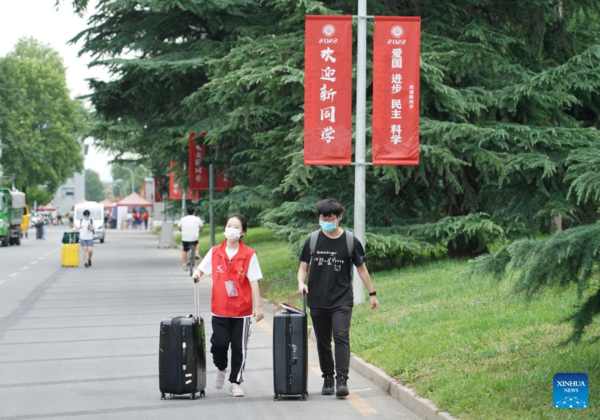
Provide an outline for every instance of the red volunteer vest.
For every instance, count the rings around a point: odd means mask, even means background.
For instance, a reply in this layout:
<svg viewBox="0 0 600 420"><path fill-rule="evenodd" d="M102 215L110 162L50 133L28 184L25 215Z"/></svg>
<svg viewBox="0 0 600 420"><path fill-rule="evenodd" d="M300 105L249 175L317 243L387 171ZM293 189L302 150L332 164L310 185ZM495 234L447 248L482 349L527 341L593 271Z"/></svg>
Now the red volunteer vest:
<svg viewBox="0 0 600 420"><path fill-rule="evenodd" d="M251 258L255 253L255 251L244 245L241 239L238 252L230 262L225 249L226 249L227 239L221 245L212 247L212 273L213 283L211 309L214 315L225 317L240 317L249 316L253 314L252 295L252 290L247 274ZM228 298L225 282L229 280L235 281L239 297Z"/></svg>

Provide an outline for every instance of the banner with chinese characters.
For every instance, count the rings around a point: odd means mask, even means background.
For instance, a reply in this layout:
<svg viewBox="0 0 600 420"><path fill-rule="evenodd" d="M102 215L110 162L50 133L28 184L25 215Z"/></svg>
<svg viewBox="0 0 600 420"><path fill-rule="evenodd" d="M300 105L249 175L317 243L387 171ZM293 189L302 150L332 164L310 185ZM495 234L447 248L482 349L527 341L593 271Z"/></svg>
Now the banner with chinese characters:
<svg viewBox="0 0 600 420"><path fill-rule="evenodd" d="M420 17L382 17L376 16L374 38L373 103L373 165L419 165L419 103Z"/></svg>
<svg viewBox="0 0 600 420"><path fill-rule="evenodd" d="M216 190L228 190L234 187L234 183L233 179L229 174L227 169L216 169Z"/></svg>
<svg viewBox="0 0 600 420"><path fill-rule="evenodd" d="M175 172L172 170L170 171L169 192L169 199L182 199L182 190L180 185L175 176ZM200 196L199 191L191 191L188 187L186 198L192 200L199 200ZM177 165L177 162L171 160L170 165L171 169L172 168ZM180 174L182 171L180 168Z"/></svg>
<svg viewBox="0 0 600 420"><path fill-rule="evenodd" d="M153 202L158 203L162 202L163 190L163 180L155 177L154 184L155 198Z"/></svg>
<svg viewBox="0 0 600 420"><path fill-rule="evenodd" d="M189 135L189 164L188 168L189 172L189 189L193 191L205 190L209 190L209 175L207 166L201 166L201 159L206 158L206 147L203 143L203 139L207 133L203 133L199 136L197 138L194 132Z"/></svg>
<svg viewBox="0 0 600 420"><path fill-rule="evenodd" d="M351 165L352 141L352 16L315 16L307 15L305 23L305 114L304 137L304 161L306 165Z"/></svg>

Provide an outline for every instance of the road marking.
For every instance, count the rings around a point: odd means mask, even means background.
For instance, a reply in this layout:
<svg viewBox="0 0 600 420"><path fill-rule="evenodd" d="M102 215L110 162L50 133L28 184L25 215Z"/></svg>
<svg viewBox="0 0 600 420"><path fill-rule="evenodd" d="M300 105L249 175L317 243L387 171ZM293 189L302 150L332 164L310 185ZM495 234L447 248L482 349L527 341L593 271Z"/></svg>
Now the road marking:
<svg viewBox="0 0 600 420"><path fill-rule="evenodd" d="M264 322L260 322L256 323L261 329L270 335L272 335L272 329L268 323Z"/></svg>
<svg viewBox="0 0 600 420"><path fill-rule="evenodd" d="M39 257L38 260L43 260L47 257L43 256L41 257Z"/></svg>
<svg viewBox="0 0 600 420"><path fill-rule="evenodd" d="M9 277L13 278L19 275L19 272L17 272L10 274Z"/></svg>
<svg viewBox="0 0 600 420"><path fill-rule="evenodd" d="M4 284L5 282L5 280L0 280L0 285Z"/></svg>
<svg viewBox="0 0 600 420"><path fill-rule="evenodd" d="M24 266L26 267L22 267L21 270L22 271L24 271L30 268L29 266Z"/></svg>
<svg viewBox="0 0 600 420"><path fill-rule="evenodd" d="M37 261L33 261L32 260L31 265L35 265L39 262Z"/></svg>
<svg viewBox="0 0 600 420"><path fill-rule="evenodd" d="M357 394L355 392L351 391L349 396L345 399L364 417L374 416L380 413L363 398Z"/></svg>

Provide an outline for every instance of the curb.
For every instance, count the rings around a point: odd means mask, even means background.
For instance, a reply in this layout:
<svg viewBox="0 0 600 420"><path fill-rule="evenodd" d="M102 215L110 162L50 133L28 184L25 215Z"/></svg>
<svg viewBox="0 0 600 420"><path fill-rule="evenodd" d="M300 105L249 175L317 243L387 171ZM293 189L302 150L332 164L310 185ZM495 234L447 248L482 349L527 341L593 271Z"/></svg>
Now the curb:
<svg viewBox="0 0 600 420"><path fill-rule="evenodd" d="M450 414L439 410L432 401L417 395L412 389L401 384L396 381L379 368L367 362L353 353L352 352L350 362L351 368L364 377L371 381L382 390L411 411L423 420L458 420ZM279 311L278 306L262 297L262 305L265 310L273 315ZM311 340L316 341L314 336L312 327L308 326L308 336Z"/></svg>

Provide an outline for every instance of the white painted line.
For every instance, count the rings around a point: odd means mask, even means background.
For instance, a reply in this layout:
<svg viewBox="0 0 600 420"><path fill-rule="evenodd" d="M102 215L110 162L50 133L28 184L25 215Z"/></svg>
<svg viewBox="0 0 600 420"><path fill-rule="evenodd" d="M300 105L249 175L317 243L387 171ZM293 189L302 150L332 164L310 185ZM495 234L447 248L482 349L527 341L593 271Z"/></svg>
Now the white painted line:
<svg viewBox="0 0 600 420"><path fill-rule="evenodd" d="M12 278L13 278L19 275L19 272L15 272L17 273L13 273L8 276Z"/></svg>
<svg viewBox="0 0 600 420"><path fill-rule="evenodd" d="M0 285L4 284L6 281L4 280L0 280Z"/></svg>
<svg viewBox="0 0 600 420"><path fill-rule="evenodd" d="M22 271L24 271L30 268L29 266L24 266L26 267L22 267L21 270Z"/></svg>
<svg viewBox="0 0 600 420"><path fill-rule="evenodd" d="M31 265L35 265L39 262L37 261L33 261L32 260Z"/></svg>

